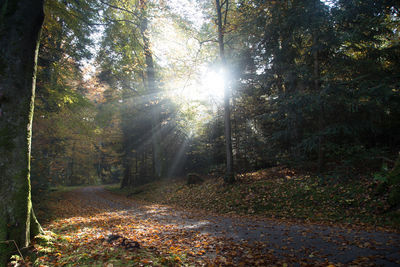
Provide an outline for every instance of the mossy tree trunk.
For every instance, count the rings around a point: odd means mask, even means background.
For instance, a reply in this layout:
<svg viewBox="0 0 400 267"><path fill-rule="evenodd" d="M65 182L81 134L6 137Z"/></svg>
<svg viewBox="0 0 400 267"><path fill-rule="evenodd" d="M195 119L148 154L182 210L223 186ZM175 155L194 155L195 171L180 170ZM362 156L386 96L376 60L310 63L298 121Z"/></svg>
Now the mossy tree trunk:
<svg viewBox="0 0 400 267"><path fill-rule="evenodd" d="M1 242L7 240L14 240L20 248L25 247L29 244L31 237L41 231L40 227L33 213L30 189L30 149L35 86L35 77L39 35L43 20L43 0L4 0L0 2L0 267L4 266L9 257L16 249L13 242L7 243Z"/></svg>

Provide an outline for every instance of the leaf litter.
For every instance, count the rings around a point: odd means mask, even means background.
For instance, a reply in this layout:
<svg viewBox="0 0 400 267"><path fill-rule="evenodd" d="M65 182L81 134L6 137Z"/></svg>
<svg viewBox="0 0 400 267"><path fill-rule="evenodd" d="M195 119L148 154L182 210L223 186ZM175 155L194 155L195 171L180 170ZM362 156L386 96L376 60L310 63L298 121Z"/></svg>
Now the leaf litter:
<svg viewBox="0 0 400 267"><path fill-rule="evenodd" d="M44 226L51 241L45 242L34 242L34 250L39 256L36 262L37 266L294 266L372 266L389 263L400 264L400 257L395 253L399 251L399 234L381 233L376 237L367 233L326 226L301 225L276 219L260 220L252 220L231 215L219 216L196 211L182 210L152 203L135 201L124 196L112 193L101 187L89 187L67 192L56 192L53 201L48 202L48 210L53 216ZM351 258L339 254L350 250L355 252L355 248L361 249ZM316 239L315 243L309 241ZM325 246L335 247L330 249Z"/></svg>

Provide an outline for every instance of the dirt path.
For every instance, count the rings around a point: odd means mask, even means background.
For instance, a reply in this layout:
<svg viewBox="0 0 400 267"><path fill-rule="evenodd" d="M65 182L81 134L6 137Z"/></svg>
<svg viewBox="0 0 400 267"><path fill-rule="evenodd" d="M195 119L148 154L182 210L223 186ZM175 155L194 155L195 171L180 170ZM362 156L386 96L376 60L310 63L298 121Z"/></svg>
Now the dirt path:
<svg viewBox="0 0 400 267"><path fill-rule="evenodd" d="M187 255L187 260L194 265L217 264L225 265L260 266L267 266L274 264L325 266L332 264L336 266L358 265L363 266L400 266L400 235L395 233L358 231L325 226L287 223L283 223L275 220L255 220L207 215L188 211L176 210L167 206L138 203L125 197L107 191L102 187L86 187L71 192L65 193L54 203L53 210L59 219L48 224L47 229L55 229L59 232L65 234L72 233L71 238L78 236L85 238L89 242L94 242L111 234L116 234L138 242L144 247L156 249L164 253L179 253ZM76 240L76 246L82 245L82 241Z"/></svg>

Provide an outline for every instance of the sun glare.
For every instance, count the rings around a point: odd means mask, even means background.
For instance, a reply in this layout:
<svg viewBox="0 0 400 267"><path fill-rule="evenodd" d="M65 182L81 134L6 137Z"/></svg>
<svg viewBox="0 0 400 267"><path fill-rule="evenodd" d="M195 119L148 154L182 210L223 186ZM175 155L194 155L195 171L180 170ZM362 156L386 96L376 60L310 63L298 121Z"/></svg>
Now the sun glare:
<svg viewBox="0 0 400 267"><path fill-rule="evenodd" d="M201 85L200 85L202 93L206 94L206 97L209 97L216 101L218 101L222 100L224 96L225 76L223 70L221 70L217 72L215 71L208 71L203 74L201 80Z"/></svg>
<svg viewBox="0 0 400 267"><path fill-rule="evenodd" d="M173 98L177 98L181 101L189 103L190 102L205 101L209 102L211 106L217 106L222 103L224 96L224 91L226 79L225 71L221 70L217 71L203 68L200 70L197 78L194 78L184 82L178 79L171 79L168 84L168 86L171 90L170 93Z"/></svg>

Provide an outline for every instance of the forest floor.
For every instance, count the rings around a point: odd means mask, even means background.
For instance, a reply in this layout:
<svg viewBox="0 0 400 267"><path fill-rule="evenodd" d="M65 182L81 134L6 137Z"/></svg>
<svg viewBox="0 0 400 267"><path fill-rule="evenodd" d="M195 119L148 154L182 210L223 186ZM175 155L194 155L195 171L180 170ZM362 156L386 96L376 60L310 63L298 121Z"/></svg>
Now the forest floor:
<svg viewBox="0 0 400 267"><path fill-rule="evenodd" d="M137 200L115 193L100 186L74 188L72 191L54 192L47 204L47 212L51 215L44 225L47 235L39 237L34 244L34 249L39 256L35 263L41 266L218 266L375 266L398 266L400 262L400 234L382 228L378 231L357 229L339 226L290 221L283 219L272 219L250 216L238 216L233 214L219 215L205 211L180 208Z"/></svg>
<svg viewBox="0 0 400 267"><path fill-rule="evenodd" d="M389 193L381 188L382 182L364 175L341 176L327 175L319 177L315 175L302 173L295 170L281 167L276 167L249 173L236 175L237 182L231 185L226 185L221 177L198 177L203 180L196 184L187 185L187 178L175 179L165 179L130 188L119 189L119 185L106 187L114 192L124 194L130 198L140 201L170 205L181 208L203 210L218 214L232 214L248 216L260 216L264 218L278 218L283 220L313 222L336 225L340 224L346 227L359 227L363 229L400 230L400 209L390 206L388 199Z"/></svg>

